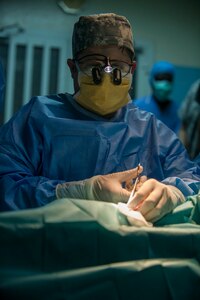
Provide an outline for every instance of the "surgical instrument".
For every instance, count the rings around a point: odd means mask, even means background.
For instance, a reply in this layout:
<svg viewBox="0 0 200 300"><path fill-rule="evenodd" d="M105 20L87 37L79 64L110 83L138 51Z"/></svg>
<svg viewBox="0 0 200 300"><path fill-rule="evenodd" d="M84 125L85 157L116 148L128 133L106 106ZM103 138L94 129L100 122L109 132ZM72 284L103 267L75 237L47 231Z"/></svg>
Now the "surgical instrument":
<svg viewBox="0 0 200 300"><path fill-rule="evenodd" d="M137 185L139 181L140 177L139 178L139 174L140 162L137 167L137 176L132 190L129 198L127 204L128 205L131 201L135 193Z"/></svg>

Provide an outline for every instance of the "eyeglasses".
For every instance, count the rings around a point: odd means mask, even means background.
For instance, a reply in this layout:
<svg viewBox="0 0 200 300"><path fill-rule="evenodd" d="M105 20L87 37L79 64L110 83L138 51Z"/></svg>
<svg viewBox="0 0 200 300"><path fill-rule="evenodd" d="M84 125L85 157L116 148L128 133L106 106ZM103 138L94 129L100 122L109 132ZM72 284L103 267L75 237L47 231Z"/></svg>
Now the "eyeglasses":
<svg viewBox="0 0 200 300"><path fill-rule="evenodd" d="M116 70L120 70L121 72L121 76L123 77L127 76L130 72L132 67L133 67L133 63L130 63L122 61L114 60L110 60L110 58L106 56L98 54L91 54L84 56L76 60L75 61L77 67L80 71L89 76L93 76L94 69L99 69L100 73L104 72L109 74L110 73L112 74Z"/></svg>

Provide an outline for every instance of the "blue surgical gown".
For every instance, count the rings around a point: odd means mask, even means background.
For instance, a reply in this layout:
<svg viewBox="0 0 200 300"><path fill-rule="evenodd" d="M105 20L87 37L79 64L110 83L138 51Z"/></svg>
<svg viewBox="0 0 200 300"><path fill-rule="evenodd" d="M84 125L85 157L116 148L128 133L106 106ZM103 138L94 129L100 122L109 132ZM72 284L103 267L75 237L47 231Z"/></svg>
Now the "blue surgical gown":
<svg viewBox="0 0 200 300"><path fill-rule="evenodd" d="M197 168L188 158L185 150L175 134L151 114L135 107L130 103L118 111L112 119L107 119L96 115L85 110L77 104L70 94L58 94L60 95L34 97L14 115L12 119L0 128L0 210L14 210L42 206L56 199L55 188L58 183L81 180L95 175L123 171L136 167L139 161L144 168L144 175L177 186L186 196L196 193L197 189L196 182L200 179L197 173Z"/></svg>
<svg viewBox="0 0 200 300"><path fill-rule="evenodd" d="M160 120L172 130L173 130L177 135L180 129L181 122L178 115L178 108L177 104L173 101L170 102L168 106L166 106L162 111L160 108L157 102L153 96L154 95L150 95L137 99L135 99L133 103L138 107L142 109L152 113Z"/></svg>

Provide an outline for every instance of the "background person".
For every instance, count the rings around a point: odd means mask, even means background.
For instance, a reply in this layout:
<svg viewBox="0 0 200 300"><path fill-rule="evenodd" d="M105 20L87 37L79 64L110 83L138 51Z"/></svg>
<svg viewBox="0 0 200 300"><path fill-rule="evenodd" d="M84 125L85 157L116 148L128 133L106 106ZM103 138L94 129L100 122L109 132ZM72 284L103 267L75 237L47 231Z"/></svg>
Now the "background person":
<svg viewBox="0 0 200 300"><path fill-rule="evenodd" d="M191 159L195 159L200 153L200 79L199 79L193 83L190 88L180 108L180 117L182 124L180 131L180 138L185 146L188 152Z"/></svg>
<svg viewBox="0 0 200 300"><path fill-rule="evenodd" d="M156 117L169 127L173 131L178 134L180 127L180 120L178 114L178 107L176 103L170 97L173 87L174 82L175 70L174 66L170 63L165 61L157 61L153 66L150 73L149 80L150 85L152 94L138 99L133 100L133 103L140 108L155 114Z"/></svg>
<svg viewBox="0 0 200 300"><path fill-rule="evenodd" d="M0 113L3 107L3 99L4 95L5 81L4 73L3 68L1 61L0 59Z"/></svg>
<svg viewBox="0 0 200 300"><path fill-rule="evenodd" d="M175 134L151 114L133 106L129 95L129 91L135 66L133 41L131 28L128 21L125 17L114 14L99 14L101 15L82 16L74 26L72 41L73 59L68 59L68 63L74 83L75 94L66 93L55 95L34 97L15 114L13 118L0 129L0 187L1 193L0 210L14 210L41 206L60 198L65 197L114 202L127 202L130 192L127 188L135 177L144 170L141 186L134 196L129 208L138 209L148 221L154 222L183 202L186 196L195 194L198 188L199 176L197 167L188 159L186 150ZM141 167L137 169L139 162Z"/></svg>

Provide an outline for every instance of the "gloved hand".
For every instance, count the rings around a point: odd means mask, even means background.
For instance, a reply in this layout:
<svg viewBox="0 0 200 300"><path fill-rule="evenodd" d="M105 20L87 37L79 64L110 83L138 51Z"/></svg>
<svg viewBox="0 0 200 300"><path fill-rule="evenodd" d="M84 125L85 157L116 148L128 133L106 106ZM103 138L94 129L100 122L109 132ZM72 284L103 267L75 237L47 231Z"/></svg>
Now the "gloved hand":
<svg viewBox="0 0 200 300"><path fill-rule="evenodd" d="M71 198L75 198L93 200L97 200L116 203L121 202L127 202L131 192L121 186L124 182L125 184L136 178L138 173L140 174L143 170L143 166L140 166L138 171L138 167L133 169L121 172L104 175L98 175L82 181L78 181L59 184L56 187L56 194L57 198L62 198L66 197Z"/></svg>
<svg viewBox="0 0 200 300"><path fill-rule="evenodd" d="M147 179L147 176L143 175L141 176L139 176L139 180L136 186L136 191L140 189L140 188ZM131 192L134 186L134 183L132 179L131 181L127 181L126 184L125 188L129 191Z"/></svg>
<svg viewBox="0 0 200 300"><path fill-rule="evenodd" d="M158 220L168 213L172 211L176 206L184 202L185 198L181 191L177 188L171 185L167 185L160 182L154 179L146 180L135 194L131 202L127 205L134 210L140 211L147 221L154 222Z"/></svg>

